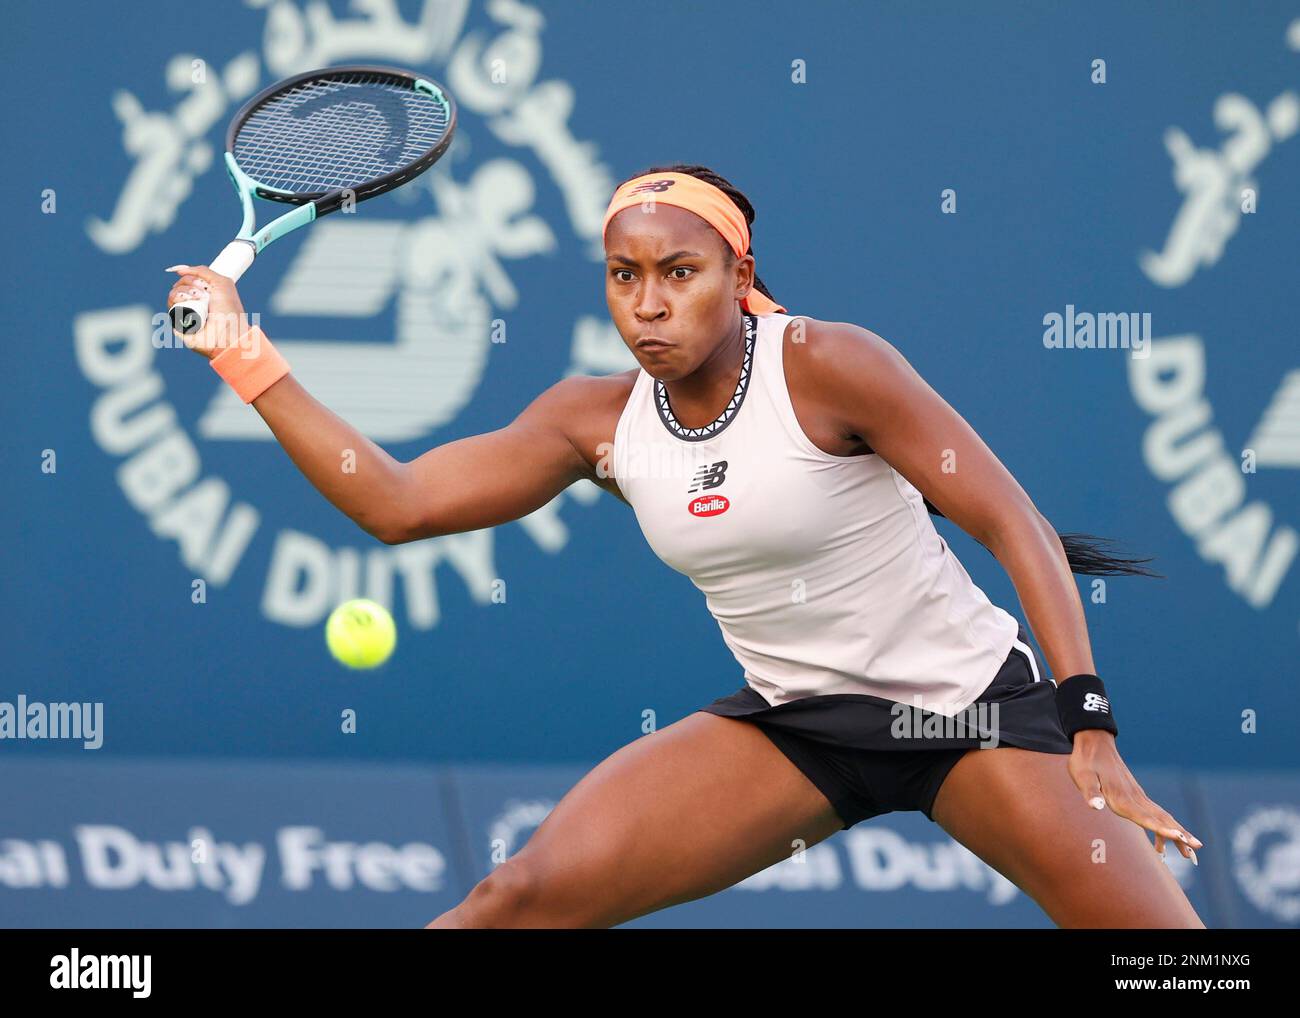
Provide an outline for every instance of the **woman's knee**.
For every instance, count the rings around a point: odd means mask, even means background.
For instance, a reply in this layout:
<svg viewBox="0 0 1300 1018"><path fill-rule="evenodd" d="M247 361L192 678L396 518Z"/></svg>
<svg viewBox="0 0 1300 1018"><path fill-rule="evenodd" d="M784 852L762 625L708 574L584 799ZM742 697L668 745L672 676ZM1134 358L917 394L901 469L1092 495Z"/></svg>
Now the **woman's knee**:
<svg viewBox="0 0 1300 1018"><path fill-rule="evenodd" d="M534 868L527 863L512 859L499 865L476 885L457 910L464 925L479 928L506 928L525 924L539 898L540 878Z"/></svg>
<svg viewBox="0 0 1300 1018"><path fill-rule="evenodd" d="M550 867L526 851L501 864L477 884L457 910L464 925L481 928L542 927L583 927L597 921L600 903L580 888L602 887L605 881L576 879L581 869Z"/></svg>

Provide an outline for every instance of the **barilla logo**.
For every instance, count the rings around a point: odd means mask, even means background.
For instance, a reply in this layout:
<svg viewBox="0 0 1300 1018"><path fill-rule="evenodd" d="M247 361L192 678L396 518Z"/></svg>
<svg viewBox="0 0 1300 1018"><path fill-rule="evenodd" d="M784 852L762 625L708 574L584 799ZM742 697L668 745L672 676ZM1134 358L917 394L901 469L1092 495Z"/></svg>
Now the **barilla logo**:
<svg viewBox="0 0 1300 1018"><path fill-rule="evenodd" d="M725 496L715 495L692 500L687 508L692 515L705 517L718 515L726 511L729 507L729 501Z"/></svg>

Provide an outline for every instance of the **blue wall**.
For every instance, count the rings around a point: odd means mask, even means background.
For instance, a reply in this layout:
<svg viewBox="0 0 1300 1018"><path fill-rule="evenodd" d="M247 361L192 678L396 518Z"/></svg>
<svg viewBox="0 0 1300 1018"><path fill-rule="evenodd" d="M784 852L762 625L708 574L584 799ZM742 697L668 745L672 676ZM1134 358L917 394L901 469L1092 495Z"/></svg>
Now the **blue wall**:
<svg viewBox="0 0 1300 1018"><path fill-rule="evenodd" d="M151 761L106 761L99 767L54 761L8 763L0 785L0 899L5 925L24 927L419 927L456 905L493 866L518 851L555 803L583 775L584 768L497 766L441 767L230 762L182 764L164 768ZM841 832L717 894L636 919L628 927L700 927L1051 928L1051 921L1031 899L923 816L915 812L889 814ZM1135 774L1145 790L1206 843L1195 866L1170 847L1165 862L1208 928L1300 926L1295 874L1300 784L1294 775L1227 773L1217 775L1139 768Z"/></svg>
<svg viewBox="0 0 1300 1018"><path fill-rule="evenodd" d="M7 134L25 137L23 159L10 159L3 282L9 348L4 416L5 699L102 701L104 746L0 744L4 760L38 753L590 764L640 734L645 709L663 726L742 683L699 593L652 557L627 509L583 484L525 523L399 549L377 545L317 496L245 409L220 405L218 379L191 353L148 346L148 323L168 292L167 264L211 260L238 224L219 158L225 124L245 96L280 76L315 65L361 61L420 67L460 98L462 128L452 154L416 185L321 223L269 249L240 288L277 344L300 343L303 382L401 458L503 424L565 373L611 371L631 364L608 323L597 261L600 214L616 181L655 161L702 161L735 181L758 207L754 244L761 277L791 312L858 323L883 335L970 421L1058 529L1108 535L1155 559L1166 579L1111 580L1102 604L1081 579L1098 668L1108 681L1130 763L1186 767L1295 768L1299 599L1296 409L1297 346L1299 9L1293 4L1212 7L1003 4L981 14L953 6L747 4L743 17L720 6L668 3L653 17L618 5L473 6L400 4L402 27L331 4L332 20L309 22L300 3L203 5L178 35L173 8L156 2L94 8L56 0L13 7L4 52ZM401 631L396 657L375 674L347 674L325 653L323 612L350 592L390 599ZM1151 313L1151 352L1046 348L1044 317L1076 311ZM195 476L155 505L139 506L142 464L170 449L196 454ZM1023 619L1011 582L988 554L944 522L942 532L992 599ZM219 523L182 546L159 533L184 497L213 499ZM267 593L295 547L318 571L316 600ZM425 329L397 312L425 290L447 303ZM94 425L134 397L145 415L137 429ZM508 341L495 345L456 314L505 321ZM346 577L393 571L392 594ZM1191 429L1181 457L1161 439L1182 421ZM483 64L502 58L506 84L485 83ZM77 68L75 81L48 74L53 55ZM339 731L343 710L357 711L357 734ZM1238 213L1244 188L1254 188L1257 212ZM491 603L490 580L505 580L506 603ZM197 577L207 577L206 604L190 598ZM347 288L318 265L345 265ZM1258 453L1254 472L1239 468L1246 447Z"/></svg>

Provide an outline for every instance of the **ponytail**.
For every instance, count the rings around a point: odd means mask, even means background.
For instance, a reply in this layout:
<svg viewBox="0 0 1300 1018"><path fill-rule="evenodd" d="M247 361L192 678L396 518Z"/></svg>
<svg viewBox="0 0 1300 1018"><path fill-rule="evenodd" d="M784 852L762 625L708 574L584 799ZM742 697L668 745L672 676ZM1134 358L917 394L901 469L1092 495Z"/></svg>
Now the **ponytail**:
<svg viewBox="0 0 1300 1018"><path fill-rule="evenodd" d="M1087 534L1057 533L1072 573L1096 576L1142 575L1151 577L1164 578L1161 574L1143 568L1141 564L1151 562L1152 558L1134 558L1109 554L1100 546L1113 544L1112 540ZM932 515L947 518L928 499L924 499L925 506Z"/></svg>

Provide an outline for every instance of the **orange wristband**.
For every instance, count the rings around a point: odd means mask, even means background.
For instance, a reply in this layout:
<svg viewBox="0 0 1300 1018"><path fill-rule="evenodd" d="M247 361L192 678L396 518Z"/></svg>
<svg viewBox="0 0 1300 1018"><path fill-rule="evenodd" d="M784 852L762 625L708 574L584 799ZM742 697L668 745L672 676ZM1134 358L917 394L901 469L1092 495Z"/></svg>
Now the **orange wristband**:
<svg viewBox="0 0 1300 1018"><path fill-rule="evenodd" d="M260 327L254 326L242 335L238 343L225 349L210 359L211 367L229 384L244 403L251 403L272 385L290 372L289 364L275 348Z"/></svg>

